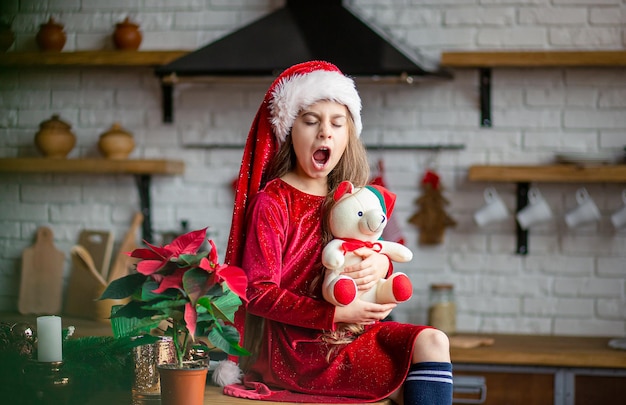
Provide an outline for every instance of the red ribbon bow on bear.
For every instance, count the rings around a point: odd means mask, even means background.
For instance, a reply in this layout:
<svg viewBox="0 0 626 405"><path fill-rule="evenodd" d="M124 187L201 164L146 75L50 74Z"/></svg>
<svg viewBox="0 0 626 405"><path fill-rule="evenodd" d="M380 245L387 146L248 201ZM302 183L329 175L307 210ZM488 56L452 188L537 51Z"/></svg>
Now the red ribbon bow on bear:
<svg viewBox="0 0 626 405"><path fill-rule="evenodd" d="M382 244L377 242L362 241L362 240L346 238L342 244L342 248L344 255L349 252L356 250L362 247L370 248L379 253L382 249Z"/></svg>

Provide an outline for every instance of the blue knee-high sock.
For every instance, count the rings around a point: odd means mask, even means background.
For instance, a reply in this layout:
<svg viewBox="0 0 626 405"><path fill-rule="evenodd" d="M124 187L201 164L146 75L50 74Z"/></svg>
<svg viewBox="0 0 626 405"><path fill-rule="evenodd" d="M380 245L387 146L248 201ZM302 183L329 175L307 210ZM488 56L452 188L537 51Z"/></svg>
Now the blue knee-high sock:
<svg viewBox="0 0 626 405"><path fill-rule="evenodd" d="M404 405L448 405L452 404L453 381L452 376L452 364L445 362L422 362L413 364L410 369L404 385Z"/></svg>

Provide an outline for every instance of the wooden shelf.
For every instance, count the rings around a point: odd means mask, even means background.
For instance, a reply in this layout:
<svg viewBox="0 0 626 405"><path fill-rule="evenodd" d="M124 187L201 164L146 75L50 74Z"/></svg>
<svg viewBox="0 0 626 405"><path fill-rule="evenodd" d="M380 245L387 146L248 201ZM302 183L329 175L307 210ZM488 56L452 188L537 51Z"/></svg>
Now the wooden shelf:
<svg viewBox="0 0 626 405"><path fill-rule="evenodd" d="M174 60L187 54L190 51L130 51L102 50L97 51L57 52L9 52L0 54L0 67L52 66L81 67L110 67L133 66L158 66L166 64Z"/></svg>
<svg viewBox="0 0 626 405"><path fill-rule="evenodd" d="M442 52L440 66L451 68L485 68L508 67L613 67L626 66L626 51L614 50L616 51L475 51L453 52Z"/></svg>
<svg viewBox="0 0 626 405"><path fill-rule="evenodd" d="M180 161L164 160L140 160L130 159L126 160L92 159L61 159L39 158L5 158L0 160L0 172L33 173L71 173L94 174L131 174L146 175L150 174L175 175L184 173L184 162Z"/></svg>
<svg viewBox="0 0 626 405"><path fill-rule="evenodd" d="M556 164L554 165L524 166L506 166L484 165L477 165L469 167L469 180L474 181L520 182L589 182L626 183L626 165L611 165L581 166L573 164Z"/></svg>
<svg viewBox="0 0 626 405"><path fill-rule="evenodd" d="M470 181L497 182L512 182L517 184L517 203L516 212L518 212L528 204L528 193L531 182L556 183L626 183L626 165L596 165L554 164L552 165L518 166L474 165L469 168L468 177ZM516 227L517 235L517 242L516 253L521 254L528 254L528 231L522 229L518 223Z"/></svg>
<svg viewBox="0 0 626 405"><path fill-rule="evenodd" d="M185 169L184 162L169 160L150 160L128 159L122 160L100 159L62 159L40 158L1 158L0 163L0 173L44 173L67 174L126 174L135 175L140 202L140 208L144 218L142 226L143 239L149 242L153 242L152 227L152 218L150 194L151 175L176 175L183 174Z"/></svg>

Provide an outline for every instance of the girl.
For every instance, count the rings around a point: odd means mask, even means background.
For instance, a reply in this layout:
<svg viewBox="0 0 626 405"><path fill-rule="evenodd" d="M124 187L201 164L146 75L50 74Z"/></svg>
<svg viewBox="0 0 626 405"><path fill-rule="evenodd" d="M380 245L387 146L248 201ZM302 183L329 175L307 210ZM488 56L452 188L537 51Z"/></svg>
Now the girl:
<svg viewBox="0 0 626 405"><path fill-rule="evenodd" d="M239 312L236 322L243 336L243 342L253 356L241 358L241 366L245 373L243 383L225 387L224 392L232 396L277 401L343 403L376 401L388 397L400 404L451 404L452 379L448 340L444 333L429 327L382 321L396 304L381 305L357 300L346 307L335 307L321 298L321 250L331 236L323 223L325 205L331 200L330 193L342 180L349 180L359 187L365 185L369 176L367 157L359 138L362 129L360 98L351 79L343 75L337 67L327 62L313 61L293 66L281 74L270 87L252 125L245 148L239 177L226 262L243 267L248 277L246 314ZM362 289L372 288L376 279L388 273L390 261L383 255L362 247L357 252L364 260L346 271ZM346 323L354 328L342 328Z"/></svg>

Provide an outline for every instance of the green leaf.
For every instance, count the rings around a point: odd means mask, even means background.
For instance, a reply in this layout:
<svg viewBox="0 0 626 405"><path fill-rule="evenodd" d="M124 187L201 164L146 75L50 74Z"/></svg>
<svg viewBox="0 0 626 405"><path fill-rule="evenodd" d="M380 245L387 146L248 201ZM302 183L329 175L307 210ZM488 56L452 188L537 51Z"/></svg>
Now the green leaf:
<svg viewBox="0 0 626 405"><path fill-rule="evenodd" d="M177 259L177 263L182 267L193 266L195 266L199 264L202 258L207 257L208 253L209 252L201 252L203 253L193 254L183 254L179 255Z"/></svg>
<svg viewBox="0 0 626 405"><path fill-rule="evenodd" d="M162 321L169 318L166 316L153 316L155 317L145 318L142 319L134 326L133 331L136 335L148 333L153 329L159 326Z"/></svg>
<svg viewBox="0 0 626 405"><path fill-rule="evenodd" d="M107 287L99 299L101 300L106 299L120 299L129 297L135 293L143 284L147 277L144 275L139 273L135 273L117 279L111 282Z"/></svg>
<svg viewBox="0 0 626 405"><path fill-rule="evenodd" d="M143 306L144 309L150 309L157 310L170 309L175 308L181 310L188 301L189 300L182 298L184 299L172 300L165 299L154 301Z"/></svg>
<svg viewBox="0 0 626 405"><path fill-rule="evenodd" d="M145 303L138 301L131 301L120 308L114 313L111 316L111 318L117 318L121 317L126 318L139 318L137 319L150 318L157 313L153 310L149 310L144 307Z"/></svg>
<svg viewBox="0 0 626 405"><path fill-rule="evenodd" d="M168 299L175 297L179 293L175 290L167 290L161 293L156 294L151 291L158 289L159 285L155 280L149 279L143 283L141 291L141 295L140 299L146 302L151 301L157 299L163 299L164 297Z"/></svg>
<svg viewBox="0 0 626 405"><path fill-rule="evenodd" d="M240 299L236 294L230 292L217 298L212 301L212 305L215 313L219 318L230 322L234 322L234 317L235 313L238 309L242 303Z"/></svg>
<svg viewBox="0 0 626 405"><path fill-rule="evenodd" d="M239 334L233 326L227 325L220 328L215 327L211 330L208 336L208 340L216 347L228 354L238 356L245 355L249 355L250 353L239 345Z"/></svg>
<svg viewBox="0 0 626 405"><path fill-rule="evenodd" d="M190 298L192 303L196 302L198 298L204 295L208 289L209 284L214 283L214 275L207 273L205 270L198 268L187 270L183 276L183 288L185 292Z"/></svg>

